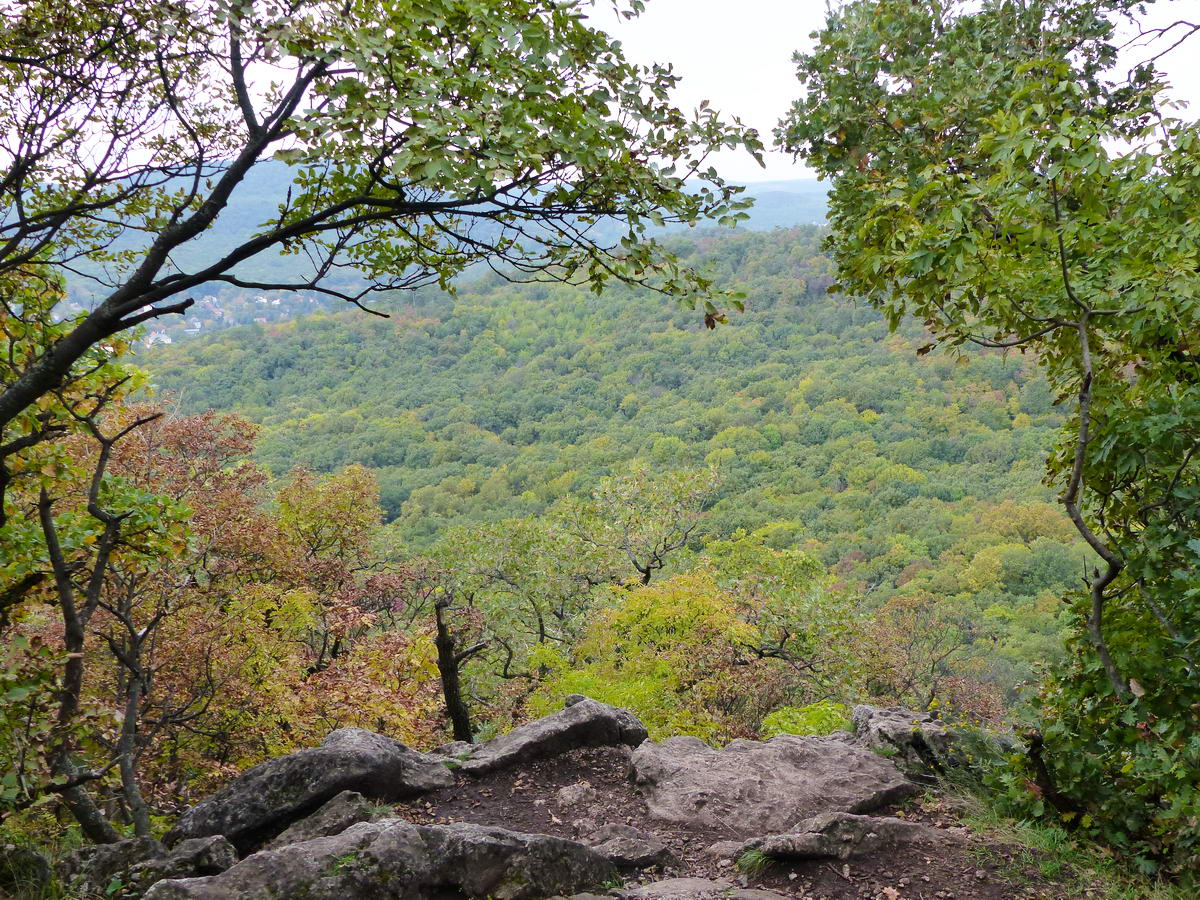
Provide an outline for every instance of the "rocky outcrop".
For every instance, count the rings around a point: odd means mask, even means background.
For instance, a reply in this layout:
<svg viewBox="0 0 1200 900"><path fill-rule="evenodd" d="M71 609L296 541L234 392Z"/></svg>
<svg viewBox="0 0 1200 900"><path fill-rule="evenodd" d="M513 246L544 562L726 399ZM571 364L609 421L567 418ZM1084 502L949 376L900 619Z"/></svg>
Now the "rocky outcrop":
<svg viewBox="0 0 1200 900"><path fill-rule="evenodd" d="M932 843L940 837L934 828L893 817L875 817L842 813L828 813L801 822L789 833L772 835L748 841L742 851L756 850L773 859L784 860L829 858L845 860L851 857L909 844Z"/></svg>
<svg viewBox="0 0 1200 900"><path fill-rule="evenodd" d="M461 772L476 776L583 747L628 745L635 748L648 738L648 733L644 725L630 712L585 698L572 698L572 702L562 711L519 727L497 738L475 746L468 756L460 757Z"/></svg>
<svg viewBox="0 0 1200 900"><path fill-rule="evenodd" d="M184 814L165 840L171 844L190 838L224 834L244 855L277 836L293 823L310 815L340 792L350 790L378 800L401 800L454 783L453 775L440 759L416 752L390 738L352 727L332 732L319 747L304 750L257 765Z"/></svg>
<svg viewBox="0 0 1200 900"><path fill-rule="evenodd" d="M617 823L602 826L585 839L584 843L604 856L622 871L635 871L652 867L665 868L677 865L679 861L671 851L659 840L634 827Z"/></svg>
<svg viewBox="0 0 1200 900"><path fill-rule="evenodd" d="M215 877L161 881L146 894L146 900L274 900L284 897L312 900L346 900L353 897L395 897L407 900L452 896L501 900L529 900L596 888L616 878L616 869L602 855L577 842L541 835L522 834L499 828L468 824L417 826L398 819L356 824L340 834L255 854Z"/></svg>
<svg viewBox="0 0 1200 900"><path fill-rule="evenodd" d="M314 839L338 834L355 824L372 820L378 807L359 793L352 791L344 791L331 799L311 815L293 824L275 838L265 844L263 849L277 849L281 847Z"/></svg>
<svg viewBox="0 0 1200 900"><path fill-rule="evenodd" d="M635 781L645 798L651 815L661 820L709 830L714 834L742 838L789 831L798 822L824 812L867 813L920 792L889 760L837 737L822 738L781 735L764 742L736 740L720 751L693 737L670 738L660 744L644 743L631 757Z"/></svg>
<svg viewBox="0 0 1200 900"><path fill-rule="evenodd" d="M970 768L981 760L1017 750L1017 746L1011 738L967 727L953 727L927 713L920 713L900 707L884 708L860 704L851 711L856 742L874 751L886 755L911 777L927 781L954 769Z"/></svg>
<svg viewBox="0 0 1200 900"><path fill-rule="evenodd" d="M162 879L215 875L227 869L238 861L236 850L230 842L220 835L185 840L169 851L162 843L147 837L88 847L69 854L59 864L59 877L75 896L106 896L110 883L119 882L125 892L141 892Z"/></svg>

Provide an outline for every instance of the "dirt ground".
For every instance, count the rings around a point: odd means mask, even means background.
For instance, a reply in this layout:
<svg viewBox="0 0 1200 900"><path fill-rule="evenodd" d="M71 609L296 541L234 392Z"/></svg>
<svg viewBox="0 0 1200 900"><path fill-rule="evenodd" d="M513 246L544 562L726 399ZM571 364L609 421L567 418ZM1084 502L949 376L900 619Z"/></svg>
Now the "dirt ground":
<svg viewBox="0 0 1200 900"><path fill-rule="evenodd" d="M424 824L464 822L501 826L511 830L582 839L604 823L629 824L660 839L681 861L681 867L668 873L646 872L628 886L681 875L724 879L742 887L767 889L805 900L843 900L1003 900L1007 898L1071 898L1088 896L1073 882L1071 886L1046 878L1031 852L973 832L956 819L949 805L929 796L878 814L900 816L932 826L938 835L928 846L886 851L848 861L809 861L773 864L758 874L742 874L728 854L707 852L715 843L731 839L733 832L698 831L653 820L639 792L629 778L629 749L608 747L582 749L525 766L476 778L460 775L457 785L396 807L397 815Z"/></svg>

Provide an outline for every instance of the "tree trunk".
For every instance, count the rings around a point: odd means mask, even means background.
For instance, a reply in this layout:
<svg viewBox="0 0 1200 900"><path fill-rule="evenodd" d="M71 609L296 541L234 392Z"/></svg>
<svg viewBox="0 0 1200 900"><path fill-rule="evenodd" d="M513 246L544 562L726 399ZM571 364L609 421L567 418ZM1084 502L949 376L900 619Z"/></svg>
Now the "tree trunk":
<svg viewBox="0 0 1200 900"><path fill-rule="evenodd" d="M437 664L440 675L446 712L451 722L455 740L471 743L473 738L468 707L462 694L460 674L460 661L456 654L456 640L445 623L443 614L444 606L440 603L434 603L436 629L435 644L437 651Z"/></svg>
<svg viewBox="0 0 1200 900"><path fill-rule="evenodd" d="M121 733L117 747L123 796L137 836L151 836L151 827L149 811L140 792L136 768L138 721L143 682L138 674L130 674L126 692L126 703Z"/></svg>
<svg viewBox="0 0 1200 900"><path fill-rule="evenodd" d="M67 654L58 696L55 743L49 753L48 763L52 774L70 781L80 774L71 754L70 731L76 719L83 692L85 627L75 603L75 595L58 539L51 512L51 500L43 488L40 496L39 513L59 595L64 627L64 649ZM79 823L86 837L96 843L114 843L122 839L81 784L61 791L62 800Z"/></svg>

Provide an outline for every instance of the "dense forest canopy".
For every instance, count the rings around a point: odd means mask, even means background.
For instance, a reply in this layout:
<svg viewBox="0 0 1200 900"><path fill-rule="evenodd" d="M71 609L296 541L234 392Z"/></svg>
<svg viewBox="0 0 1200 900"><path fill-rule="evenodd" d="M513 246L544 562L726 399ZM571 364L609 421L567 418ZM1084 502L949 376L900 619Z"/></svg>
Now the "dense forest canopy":
<svg viewBox="0 0 1200 900"><path fill-rule="evenodd" d="M675 253L746 296L747 311L716 332L644 294L614 289L597 298L567 288L507 286L497 278L463 285L456 297L433 293L399 299L393 320L377 321L349 314L310 317L277 326L236 329L139 356L157 387L189 411L232 410L262 425L255 457L278 475L300 465L321 473L360 463L375 472L392 529L412 550L425 550L452 529L543 514L562 497L590 495L601 479L638 463L658 472L715 465L721 481L709 500L703 533L711 537L770 528L773 545L805 547L870 607L880 607L900 591L958 598L948 604L975 646L975 666L1007 692L1033 677L1033 664L1055 653L1057 596L1078 580L1087 558L1042 480L1044 461L1061 418L1032 358L996 352L966 361L915 353L929 338L914 322L892 335L878 312L829 293L830 261L819 250L820 228L714 236L674 244Z"/></svg>

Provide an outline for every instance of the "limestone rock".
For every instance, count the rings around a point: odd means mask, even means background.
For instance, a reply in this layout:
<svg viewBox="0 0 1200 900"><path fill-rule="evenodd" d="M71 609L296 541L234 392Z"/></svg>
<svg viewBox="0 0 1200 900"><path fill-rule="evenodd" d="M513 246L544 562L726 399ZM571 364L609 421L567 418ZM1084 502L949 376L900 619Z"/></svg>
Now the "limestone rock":
<svg viewBox="0 0 1200 900"><path fill-rule="evenodd" d="M842 813L830 813L811 818L798 824L792 832L768 836L748 841L742 851L755 849L774 859L814 859L827 858L844 860L852 857L911 844L932 843L938 840L940 834L930 827L893 817L875 817Z"/></svg>
<svg viewBox="0 0 1200 900"><path fill-rule="evenodd" d="M454 777L438 758L415 752L394 739L359 729L348 728L332 732L320 746L263 762L244 773L220 791L188 810L167 836L168 844L189 838L219 834L228 837L243 855L283 832L291 824L310 815L343 790L352 790L378 800L400 800L453 784Z"/></svg>
<svg viewBox="0 0 1200 900"><path fill-rule="evenodd" d="M343 791L331 799L311 815L294 823L278 836L265 844L263 849L273 849L317 838L339 834L351 825L370 820L375 816L376 806L356 791Z"/></svg>
<svg viewBox="0 0 1200 900"><path fill-rule="evenodd" d="M436 747L431 753L435 755L457 760L468 756L475 748L474 744L464 741L453 741Z"/></svg>
<svg viewBox="0 0 1200 900"><path fill-rule="evenodd" d="M78 896L87 896L93 893L103 895L107 887L115 877L128 884L132 884L130 873L135 866L146 861L167 856L168 851L160 842L148 837L139 837L108 844L99 844L81 848L67 855L59 862L58 869L59 879Z"/></svg>
<svg viewBox="0 0 1200 900"><path fill-rule="evenodd" d="M454 896L500 900L529 900L561 894L567 895L599 886L616 878L616 869L603 856L579 843L554 837L516 833L499 828L469 824L417 826L396 818L354 825L342 833L252 855L218 876L158 882L145 896L146 900L274 900L285 897L325 900L390 897L417 900Z"/></svg>
<svg viewBox="0 0 1200 900"><path fill-rule="evenodd" d="M210 836L182 841L170 851L162 844L150 838L135 838L111 844L94 845L75 851L60 862L59 875L75 896L105 895L106 889L115 879L127 890L144 891L159 880L219 874L236 863L239 857L234 846L222 836Z"/></svg>
<svg viewBox="0 0 1200 900"><path fill-rule="evenodd" d="M555 800L558 805L564 807L589 806L599 802L599 794L589 781L585 780L559 788L555 795Z"/></svg>
<svg viewBox="0 0 1200 900"><path fill-rule="evenodd" d="M635 780L645 798L652 817L742 839L769 833L788 832L797 822L825 812L869 812L920 792L890 761L837 737L820 738L779 735L765 742L735 740L720 751L693 737L674 737L659 744L645 743L631 757Z"/></svg>
<svg viewBox="0 0 1200 900"><path fill-rule="evenodd" d="M645 726L629 711L584 698L573 703L559 712L519 727L508 733L479 745L461 762L461 771L471 775L481 775L534 760L552 756L583 747L628 745L637 746L649 737Z"/></svg>
<svg viewBox="0 0 1200 900"><path fill-rule="evenodd" d="M872 750L886 754L908 775L926 780L953 769L970 768L976 761L1015 750L1016 743L1008 736L989 734L977 729L952 727L926 713L920 713L900 707L884 708L859 704L852 709L852 718L856 741Z"/></svg>
<svg viewBox="0 0 1200 900"><path fill-rule="evenodd" d="M722 840L714 843L705 848L704 855L722 861L727 861L731 864L736 860L744 848L744 842L736 840Z"/></svg>
<svg viewBox="0 0 1200 900"><path fill-rule="evenodd" d="M662 868L678 865L679 861L666 845L654 837L631 826L617 823L602 825L583 842L610 860L619 870L632 871L656 866Z"/></svg>
<svg viewBox="0 0 1200 900"><path fill-rule="evenodd" d="M129 871L129 882L144 891L158 881L171 878L184 878L219 874L238 862L237 849L223 836L216 835L185 840L176 845L166 856L150 858L133 866Z"/></svg>

